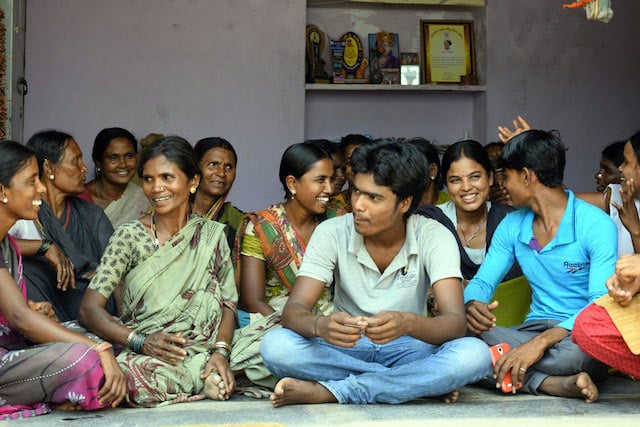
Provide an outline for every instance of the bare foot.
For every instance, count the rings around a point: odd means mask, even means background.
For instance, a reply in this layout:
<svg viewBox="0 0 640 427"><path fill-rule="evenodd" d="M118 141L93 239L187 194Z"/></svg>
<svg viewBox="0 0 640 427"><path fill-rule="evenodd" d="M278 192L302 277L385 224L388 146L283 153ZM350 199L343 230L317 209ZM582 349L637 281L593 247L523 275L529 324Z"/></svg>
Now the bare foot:
<svg viewBox="0 0 640 427"><path fill-rule="evenodd" d="M56 410L65 411L81 411L82 409L80 405L76 403L73 403L69 401L67 401L60 404L55 407Z"/></svg>
<svg viewBox="0 0 640 427"><path fill-rule="evenodd" d="M445 403L450 404L456 403L459 397L459 390L455 390L449 393L438 397L441 400Z"/></svg>
<svg viewBox="0 0 640 427"><path fill-rule="evenodd" d="M572 397L583 398L586 403L592 403L598 400L599 396L599 392L597 387L587 372L581 372L572 376L548 376L541 384L538 389L550 395L564 397Z"/></svg>
<svg viewBox="0 0 640 427"><path fill-rule="evenodd" d="M302 404L306 403L310 404L315 403L337 403L337 398L323 386L316 382L306 381L290 378L282 378L276 385L270 399L274 407L279 407L287 405Z"/></svg>
<svg viewBox="0 0 640 427"><path fill-rule="evenodd" d="M205 379L204 384L203 392L209 399L216 400L227 400L229 397L228 393L227 393L225 384L220 375L216 372L213 372Z"/></svg>

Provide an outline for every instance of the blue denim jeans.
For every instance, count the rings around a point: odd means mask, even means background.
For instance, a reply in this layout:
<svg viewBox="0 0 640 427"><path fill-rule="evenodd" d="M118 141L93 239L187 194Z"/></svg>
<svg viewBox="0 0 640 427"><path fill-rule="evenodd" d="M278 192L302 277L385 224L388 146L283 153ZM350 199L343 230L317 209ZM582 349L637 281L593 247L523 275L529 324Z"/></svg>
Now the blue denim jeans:
<svg viewBox="0 0 640 427"><path fill-rule="evenodd" d="M438 346L429 344L408 336L401 337L389 343L381 345L372 343L367 337L361 338L353 348L345 348L332 345L321 338L306 338L288 329L279 329L266 334L261 346L261 353L266 367L277 377L291 377L303 380L316 381L329 390L336 398L339 403L400 403L423 397L444 395L470 383L474 383L492 374L490 353L486 344L477 338L467 337L453 340Z"/></svg>

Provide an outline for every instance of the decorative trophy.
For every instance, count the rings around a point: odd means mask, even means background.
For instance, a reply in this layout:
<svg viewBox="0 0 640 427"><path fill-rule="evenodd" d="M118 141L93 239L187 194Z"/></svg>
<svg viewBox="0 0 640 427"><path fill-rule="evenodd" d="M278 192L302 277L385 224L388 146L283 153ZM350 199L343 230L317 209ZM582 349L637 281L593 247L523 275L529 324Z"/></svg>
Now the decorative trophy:
<svg viewBox="0 0 640 427"><path fill-rule="evenodd" d="M308 25L306 28L306 54L307 64L306 83L329 83L329 77L324 68L326 63L322 57L325 42L324 39L324 33L315 25Z"/></svg>

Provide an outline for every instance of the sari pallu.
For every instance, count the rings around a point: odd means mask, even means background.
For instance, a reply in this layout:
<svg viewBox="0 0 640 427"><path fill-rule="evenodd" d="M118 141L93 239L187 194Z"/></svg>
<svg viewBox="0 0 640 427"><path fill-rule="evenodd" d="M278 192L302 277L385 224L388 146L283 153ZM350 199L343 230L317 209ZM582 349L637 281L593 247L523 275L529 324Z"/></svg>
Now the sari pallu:
<svg viewBox="0 0 640 427"><path fill-rule="evenodd" d="M114 229L126 222L139 218L147 213L150 209L150 205L148 200L140 187L131 181L128 185L120 198L111 202L104 208L104 212L112 224Z"/></svg>
<svg viewBox="0 0 640 427"><path fill-rule="evenodd" d="M45 414L51 411L49 404L55 405L67 402L75 403L84 410L93 410L109 406L99 404L97 394L104 381L104 375L97 353L84 344L76 343L49 343L36 346L27 346L21 334L10 326L4 317L0 314L0 420L30 417ZM4 257L9 259L7 265L20 289L22 295L26 299L25 283L22 274L22 266L20 254L13 239L8 235L1 243L1 251Z"/></svg>
<svg viewBox="0 0 640 427"><path fill-rule="evenodd" d="M284 204L277 204L253 214L246 215L245 224L251 220L264 258L266 273L265 299L277 312L281 312L293 287L297 273L306 250L306 246L287 217ZM315 313L327 315L333 312L331 287L325 287L315 307ZM241 256L235 256L236 267L236 283L239 288L241 270L240 266ZM251 323L262 316L251 312ZM242 247L237 242L235 247Z"/></svg>
<svg viewBox="0 0 640 427"><path fill-rule="evenodd" d="M127 399L131 405L148 407L204 399L202 392L204 384L200 376L214 346L223 312L223 306L236 306L237 294L233 280L233 270L224 233L224 225L194 216L181 231L159 248L155 253L132 269L125 277L122 305L122 322L128 327L138 332L149 334L161 331L168 333L181 333L187 342L184 347L187 352L185 360L174 366L155 358L126 349L117 358L127 377ZM260 338L271 328L271 324L264 324L262 329L254 328L253 332L244 331L233 339L234 354L243 356L235 362L233 356L230 364L234 371L245 369L252 371L253 366L262 362L258 351ZM263 379L269 376L258 368L254 378Z"/></svg>

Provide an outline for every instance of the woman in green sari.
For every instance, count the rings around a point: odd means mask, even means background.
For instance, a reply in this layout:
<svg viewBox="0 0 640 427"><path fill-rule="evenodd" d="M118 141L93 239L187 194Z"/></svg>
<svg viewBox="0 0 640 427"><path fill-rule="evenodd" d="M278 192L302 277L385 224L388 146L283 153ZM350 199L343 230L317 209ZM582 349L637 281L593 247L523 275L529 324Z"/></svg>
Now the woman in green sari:
<svg viewBox="0 0 640 427"><path fill-rule="evenodd" d="M199 185L200 173L193 149L187 141L178 137L167 137L146 148L142 152L138 170L144 191L154 209L154 213L122 225L112 237L81 306L80 322L101 337L125 347L117 358L127 378L127 399L130 405L150 407L166 404L210 398L218 400L227 400L235 388L235 372L244 371L250 379L265 380L266 376L257 347L263 334L278 322L274 317L265 320L260 328L234 332L237 296L229 250L223 225L189 213L189 199ZM121 323L111 317L104 309L107 299L122 283Z"/></svg>

